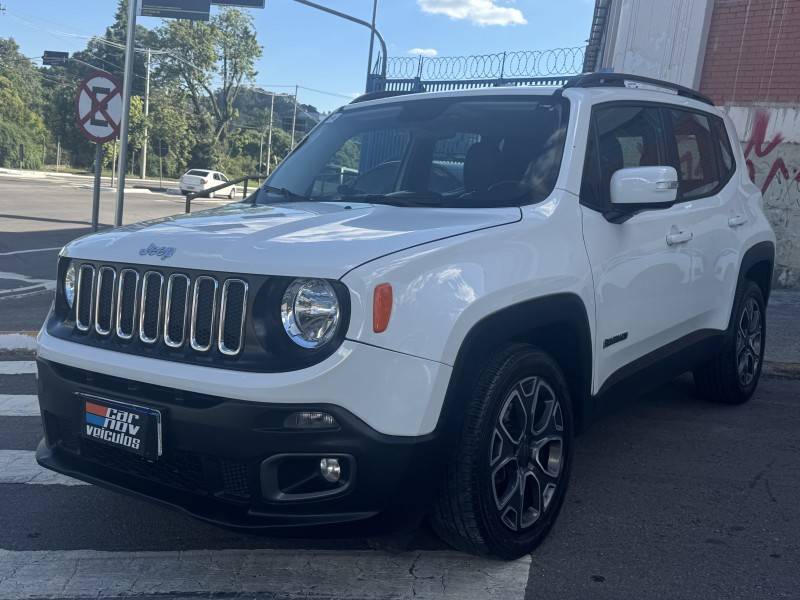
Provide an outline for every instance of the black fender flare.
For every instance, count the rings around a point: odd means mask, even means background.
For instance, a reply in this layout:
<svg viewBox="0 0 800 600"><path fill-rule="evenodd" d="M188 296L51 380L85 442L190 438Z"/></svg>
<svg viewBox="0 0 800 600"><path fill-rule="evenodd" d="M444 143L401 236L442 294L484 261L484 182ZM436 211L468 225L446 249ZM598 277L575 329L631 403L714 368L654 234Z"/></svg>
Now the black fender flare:
<svg viewBox="0 0 800 600"><path fill-rule="evenodd" d="M775 261L775 244L771 241L762 241L751 246L744 254L740 263L737 285L738 290L752 268L759 263L769 263L769 276L765 282L764 296L765 302L768 300L772 285L772 277Z"/></svg>
<svg viewBox="0 0 800 600"><path fill-rule="evenodd" d="M539 297L503 308L482 318L468 332L459 348L443 405L436 428L446 438L451 439L461 431L465 405L469 398L469 391L480 373L481 367L495 349L506 343L520 342L532 344L553 355L559 363L569 386L576 418L576 429L580 429L585 418L591 413L592 339L588 315L584 302L577 294L569 292Z"/></svg>

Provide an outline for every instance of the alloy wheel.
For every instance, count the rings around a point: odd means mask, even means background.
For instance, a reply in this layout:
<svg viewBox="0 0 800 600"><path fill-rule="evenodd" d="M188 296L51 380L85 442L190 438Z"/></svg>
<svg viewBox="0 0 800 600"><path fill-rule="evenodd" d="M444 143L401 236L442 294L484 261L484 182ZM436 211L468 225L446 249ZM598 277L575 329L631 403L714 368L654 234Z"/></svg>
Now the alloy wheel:
<svg viewBox="0 0 800 600"><path fill-rule="evenodd" d="M501 521L509 529L516 532L528 529L538 522L547 511L561 482L562 473L565 462L564 419L560 401L551 386L542 377L528 377L517 382L507 394L497 419L489 446L489 460L492 496Z"/></svg>
<svg viewBox="0 0 800 600"><path fill-rule="evenodd" d="M737 328L736 347L736 359L739 382L743 387L749 386L757 374L761 358L763 331L762 314L758 302L750 296L746 301L740 316Z"/></svg>

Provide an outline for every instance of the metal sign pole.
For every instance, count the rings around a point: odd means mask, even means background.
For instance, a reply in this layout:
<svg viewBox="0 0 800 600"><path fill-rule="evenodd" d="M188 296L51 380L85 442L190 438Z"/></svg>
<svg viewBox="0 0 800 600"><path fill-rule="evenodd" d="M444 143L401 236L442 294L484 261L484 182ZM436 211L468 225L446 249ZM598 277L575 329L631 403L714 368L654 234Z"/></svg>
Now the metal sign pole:
<svg viewBox="0 0 800 600"><path fill-rule="evenodd" d="M117 199L115 215L115 226L121 226L123 218L125 183L128 153L128 142L131 94L134 62L134 49L137 8L138 0L129 0L128 13L128 21L125 62L125 67L122 102L122 114L120 132L120 147L118 167L118 182Z"/></svg>
<svg viewBox="0 0 800 600"><path fill-rule="evenodd" d="M95 163L94 186L93 193L92 216L92 231L98 231L99 216L100 194L102 163L103 151L102 144L96 142Z"/></svg>

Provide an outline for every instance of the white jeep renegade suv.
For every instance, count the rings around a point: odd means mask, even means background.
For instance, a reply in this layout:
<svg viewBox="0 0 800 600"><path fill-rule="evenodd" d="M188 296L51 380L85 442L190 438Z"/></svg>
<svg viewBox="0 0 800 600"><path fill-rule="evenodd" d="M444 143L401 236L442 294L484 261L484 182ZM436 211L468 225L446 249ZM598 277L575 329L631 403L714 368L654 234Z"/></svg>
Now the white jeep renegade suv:
<svg viewBox="0 0 800 600"><path fill-rule="evenodd" d="M652 385L691 369L700 395L716 402L742 403L752 396L760 375L775 242L729 119L692 90L630 76L589 73L560 88L526 87L363 97L326 118L250 198L213 210L116 229L75 240L60 253L57 299L38 339L39 394L45 431L37 456L41 465L80 479L164 503L218 524L249 529L316 525L427 511L438 534L458 549L508 558L528 552L542 540L560 512L570 475L574 433L609 395Z"/></svg>

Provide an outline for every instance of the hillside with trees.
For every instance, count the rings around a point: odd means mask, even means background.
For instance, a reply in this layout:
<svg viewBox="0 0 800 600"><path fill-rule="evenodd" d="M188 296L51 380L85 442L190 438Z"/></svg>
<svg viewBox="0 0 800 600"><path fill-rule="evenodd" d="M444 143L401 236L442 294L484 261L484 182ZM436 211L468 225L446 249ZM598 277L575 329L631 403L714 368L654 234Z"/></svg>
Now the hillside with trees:
<svg viewBox="0 0 800 600"><path fill-rule="evenodd" d="M145 120L144 102L147 52L136 51L132 86L129 172L140 173L142 150L148 128L148 176L176 177L189 168L203 167L221 170L233 177L258 171L259 150L272 116L272 167L290 151L292 122L295 112L295 96L283 94L275 95L274 115L270 115L272 93L252 85L257 75L255 64L263 54L251 14L229 7L214 14L209 22L166 20L153 30L137 25L136 47L152 49L149 115ZM21 54L14 38L0 38L0 167L37 169L55 164L59 146L61 165L80 170L91 170L95 148L79 133L75 119L75 96L80 79L93 70L105 70L122 80L125 34L127 27L127 0L120 0L114 20L102 35L91 39L84 50L74 53L64 65L41 67ZM320 116L315 107L301 103L297 108L296 135L298 142ZM104 146L105 166L109 169L115 152L113 141Z"/></svg>

